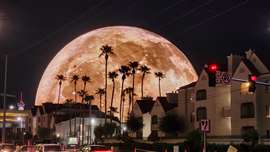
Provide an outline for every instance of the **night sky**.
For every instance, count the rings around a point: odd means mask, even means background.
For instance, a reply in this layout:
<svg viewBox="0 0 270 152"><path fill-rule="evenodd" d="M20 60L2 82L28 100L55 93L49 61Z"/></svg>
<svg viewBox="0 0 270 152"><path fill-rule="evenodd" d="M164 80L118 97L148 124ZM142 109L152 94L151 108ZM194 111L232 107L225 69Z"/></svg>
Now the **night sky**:
<svg viewBox="0 0 270 152"><path fill-rule="evenodd" d="M0 47L1 63L0 70L1 74L0 78L1 92L3 89L3 54L9 53L8 86L8 93L14 94L23 91L25 101L29 107L34 101L37 87L40 79L47 65L57 52L69 42L80 35L100 27L118 25L137 26L157 33L169 40L181 49L191 61L197 71L199 73L204 63L215 62L225 63L227 55L231 53L242 54L249 48L254 49L257 54L270 66L270 0L124 0L45 0L0 0Z"/></svg>

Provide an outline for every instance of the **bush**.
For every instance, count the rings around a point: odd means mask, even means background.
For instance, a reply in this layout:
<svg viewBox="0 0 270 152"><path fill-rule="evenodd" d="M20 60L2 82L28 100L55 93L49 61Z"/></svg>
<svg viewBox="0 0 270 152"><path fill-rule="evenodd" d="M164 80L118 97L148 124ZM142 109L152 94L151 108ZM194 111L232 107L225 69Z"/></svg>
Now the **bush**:
<svg viewBox="0 0 270 152"><path fill-rule="evenodd" d="M254 129L251 129L242 134L242 137L244 141L248 143L252 146L254 146L258 143L259 137L259 136L258 132Z"/></svg>
<svg viewBox="0 0 270 152"><path fill-rule="evenodd" d="M131 132L136 132L143 128L143 123L141 119L134 117L136 116L131 115L128 119L127 122L127 126L128 130L133 131Z"/></svg>
<svg viewBox="0 0 270 152"><path fill-rule="evenodd" d="M186 123L185 123L184 119L175 114L166 114L166 116L165 116L161 119L160 126L159 126L161 131L162 131L170 135L175 136L180 132L184 132L186 127L185 126Z"/></svg>
<svg viewBox="0 0 270 152"><path fill-rule="evenodd" d="M107 137L111 136L116 132L117 126L115 123L107 123L107 124L96 126L94 130L95 138L98 140L102 140L103 137Z"/></svg>
<svg viewBox="0 0 270 152"><path fill-rule="evenodd" d="M200 131L196 130L193 131L189 133L188 133L185 143L189 148L189 151L195 152L199 152L201 148L202 143L203 143L202 135Z"/></svg>

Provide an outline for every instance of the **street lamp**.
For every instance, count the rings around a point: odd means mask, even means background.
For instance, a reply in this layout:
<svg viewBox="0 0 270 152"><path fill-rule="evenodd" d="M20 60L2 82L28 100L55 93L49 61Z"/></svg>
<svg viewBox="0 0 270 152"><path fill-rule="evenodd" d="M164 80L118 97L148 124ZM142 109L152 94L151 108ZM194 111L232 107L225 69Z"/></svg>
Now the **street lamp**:
<svg viewBox="0 0 270 152"><path fill-rule="evenodd" d="M90 125L91 123L90 128L90 146L92 143L92 129L94 128L91 128L95 125L96 121L95 118L90 118Z"/></svg>
<svg viewBox="0 0 270 152"><path fill-rule="evenodd" d="M15 109L14 105L9 105L9 109L11 110Z"/></svg>

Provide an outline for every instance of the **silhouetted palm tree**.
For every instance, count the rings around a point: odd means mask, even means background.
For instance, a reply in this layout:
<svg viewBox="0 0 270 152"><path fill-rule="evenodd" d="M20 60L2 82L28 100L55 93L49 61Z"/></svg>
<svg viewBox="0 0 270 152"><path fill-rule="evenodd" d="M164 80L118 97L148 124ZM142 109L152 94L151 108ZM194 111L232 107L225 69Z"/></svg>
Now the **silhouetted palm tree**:
<svg viewBox="0 0 270 152"><path fill-rule="evenodd" d="M99 105L100 110L102 111L102 97L105 93L105 89L101 88L99 88L96 90L96 94L99 95L100 102Z"/></svg>
<svg viewBox="0 0 270 152"><path fill-rule="evenodd" d="M69 112L69 136L72 136L72 124L71 119L72 121L71 117L72 119L71 114L73 113ZM68 108L69 111L71 111L72 103L73 105L73 100L71 99L66 99L64 104L66 104Z"/></svg>
<svg viewBox="0 0 270 152"><path fill-rule="evenodd" d="M113 106L114 97L115 87L115 80L118 76L118 73L115 71L111 72L109 72L108 77L109 75L109 80L110 78L113 84L112 91L111 99L110 108L110 117L111 115L110 119L112 124L112 109L111 109Z"/></svg>
<svg viewBox="0 0 270 152"><path fill-rule="evenodd" d="M104 45L100 48L100 52L101 52L99 56L100 57L104 55L105 59L105 125L107 122L107 71L108 59L110 55L114 54L113 51L112 47L108 45Z"/></svg>
<svg viewBox="0 0 270 152"><path fill-rule="evenodd" d="M146 75L146 74L150 74L150 70L151 70L148 66L144 65L141 65L139 69L142 73L141 84L141 98L145 97L144 96L143 94L144 88L143 90L144 83L144 79Z"/></svg>
<svg viewBox="0 0 270 152"><path fill-rule="evenodd" d="M72 76L71 81L72 83L73 81L74 87L74 101L77 102L77 81L79 80L79 76L75 74L75 75Z"/></svg>
<svg viewBox="0 0 270 152"><path fill-rule="evenodd" d="M85 76L81 76L83 77L81 78L83 82L83 90L86 91L86 87L87 83L89 83L91 79L90 78L89 76L83 75Z"/></svg>
<svg viewBox="0 0 270 152"><path fill-rule="evenodd" d="M123 93L124 93L123 91L124 87L124 83L127 76L129 76L129 74L130 68L128 66L122 65L119 70L119 71L122 76L121 93L120 91L120 114L119 112L120 123L121 125L122 119L122 105Z"/></svg>
<svg viewBox="0 0 270 152"><path fill-rule="evenodd" d="M129 114L132 107L132 98L133 88L131 87L126 88L124 91L126 96L127 94L128 96L129 101L128 104L128 114Z"/></svg>
<svg viewBox="0 0 270 152"><path fill-rule="evenodd" d="M132 61L134 62L129 62L129 67L131 68L132 82L132 89L133 87L132 94L132 100L131 98L132 106L134 102L134 98L135 84L135 75L137 70L139 66L139 63L136 61Z"/></svg>
<svg viewBox="0 0 270 152"><path fill-rule="evenodd" d="M161 98L161 82L160 84L161 80L161 79L165 78L165 74L161 72L155 72L155 76L158 78L159 88L159 95Z"/></svg>
<svg viewBox="0 0 270 152"><path fill-rule="evenodd" d="M58 82L59 86L58 97L58 105L60 102L60 96L61 92L62 82L66 80L66 78L61 74L60 74L56 76L56 78Z"/></svg>
<svg viewBox="0 0 270 152"><path fill-rule="evenodd" d="M94 100L94 96L92 95L85 95L85 100L84 98L85 102L89 105L89 121L90 119L91 121L91 116L92 104L92 100ZM91 133L91 128L89 124L88 128L88 135L87 142L89 145L90 142L91 135L90 131ZM92 121L88 122L90 123Z"/></svg>

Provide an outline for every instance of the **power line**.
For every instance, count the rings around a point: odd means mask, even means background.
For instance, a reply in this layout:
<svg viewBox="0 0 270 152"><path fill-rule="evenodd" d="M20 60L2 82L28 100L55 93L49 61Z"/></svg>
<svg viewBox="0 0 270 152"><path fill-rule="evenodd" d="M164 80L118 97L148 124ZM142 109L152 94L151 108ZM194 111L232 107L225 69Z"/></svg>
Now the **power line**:
<svg viewBox="0 0 270 152"><path fill-rule="evenodd" d="M39 45L43 42L56 35L67 27L75 23L84 17L90 12L88 11L92 12L91 11L96 9L102 5L107 1L105 0L101 0L103 1L99 1L101 2L97 4L91 7L90 7L76 18L65 24L56 30L57 31L52 32L43 38L39 40L38 40L30 45L22 49L18 52L11 54L12 55L19 55L27 52L34 47Z"/></svg>
<svg viewBox="0 0 270 152"><path fill-rule="evenodd" d="M224 11L222 11L222 12L208 18L202 21L197 24L193 25L182 32L184 33L188 32L204 24L217 18L218 17L219 17L228 13L232 11L232 10L237 8L248 3L249 0L245 0L244 2L241 2L229 8Z"/></svg>
<svg viewBox="0 0 270 152"><path fill-rule="evenodd" d="M168 26L181 19L182 18L183 18L195 12L199 9L208 5L214 1L215 0L208 0L208 1L190 10L185 13L179 17L176 18L168 22L164 25L158 28L162 29Z"/></svg>

